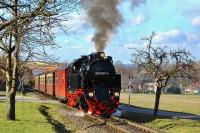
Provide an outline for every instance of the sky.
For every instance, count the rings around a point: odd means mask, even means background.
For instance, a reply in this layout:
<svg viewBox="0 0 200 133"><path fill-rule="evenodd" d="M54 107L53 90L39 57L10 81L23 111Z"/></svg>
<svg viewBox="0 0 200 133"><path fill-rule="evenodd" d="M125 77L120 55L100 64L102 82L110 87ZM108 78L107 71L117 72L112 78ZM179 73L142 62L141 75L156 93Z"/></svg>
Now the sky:
<svg viewBox="0 0 200 133"><path fill-rule="evenodd" d="M190 51L195 58L199 60L200 58L200 0L143 0L143 3L138 6L133 7L130 2L130 0L125 0L117 7L123 19L122 22L113 33L111 33L109 41L107 42L107 46L104 52L108 55L113 57L114 62L118 60L125 64L131 64L131 53L133 53L132 47L137 48L141 48L145 46L147 42L140 40L144 37L150 36L152 32L156 32L156 35L153 40L153 45L158 46L166 46L171 49L184 48ZM60 58L61 61L65 61L70 62L82 55L87 55L95 51L94 43L91 41L95 31L95 29L88 19L89 19L84 9L80 7L77 12L74 12L69 15L69 21L65 22L65 25L69 26L68 35L60 31L56 31L56 42L59 44L60 48L56 49L50 51L50 53Z"/></svg>

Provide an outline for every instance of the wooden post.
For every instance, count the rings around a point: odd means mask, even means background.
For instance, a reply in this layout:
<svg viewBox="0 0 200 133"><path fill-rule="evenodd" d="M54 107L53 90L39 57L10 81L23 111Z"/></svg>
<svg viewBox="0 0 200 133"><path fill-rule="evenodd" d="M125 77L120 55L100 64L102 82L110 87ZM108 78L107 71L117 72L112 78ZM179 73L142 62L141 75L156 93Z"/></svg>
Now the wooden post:
<svg viewBox="0 0 200 133"><path fill-rule="evenodd" d="M130 98L131 86L131 80L129 75L128 86L128 91L129 95L128 98L128 106L130 106Z"/></svg>

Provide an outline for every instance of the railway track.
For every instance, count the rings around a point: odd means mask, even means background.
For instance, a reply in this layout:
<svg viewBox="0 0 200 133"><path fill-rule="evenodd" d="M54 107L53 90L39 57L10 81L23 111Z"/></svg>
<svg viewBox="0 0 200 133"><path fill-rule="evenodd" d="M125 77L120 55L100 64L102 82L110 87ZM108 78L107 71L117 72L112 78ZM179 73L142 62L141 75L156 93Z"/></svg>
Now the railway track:
<svg viewBox="0 0 200 133"><path fill-rule="evenodd" d="M125 119L120 118L112 116L109 118L104 118L97 116L89 115L85 113L85 118L89 119L95 122L96 123L103 125L105 125L113 130L114 130L118 133L163 133L163 131L160 131L149 128L143 125L131 122ZM67 106L67 108L71 109L75 111L79 111L78 109Z"/></svg>
<svg viewBox="0 0 200 133"><path fill-rule="evenodd" d="M95 122L93 123L97 123L101 125L105 125L109 128L110 128L118 133L163 133L163 131L157 130L155 130L140 124L131 122L125 119L120 118L112 116L109 118L103 118L98 116L88 115L86 112L85 114L85 118L90 120L93 121ZM66 105L66 108L72 111L79 112L77 111L81 111L77 109ZM49 98L49 97L42 95L39 93L39 96L43 98Z"/></svg>
<svg viewBox="0 0 200 133"><path fill-rule="evenodd" d="M159 131L154 130L142 125L131 122L127 120L116 117L113 117L113 116L109 118L105 119L101 118L97 116L86 115L87 117L91 117L90 118L103 123L117 132L124 133L158 133Z"/></svg>

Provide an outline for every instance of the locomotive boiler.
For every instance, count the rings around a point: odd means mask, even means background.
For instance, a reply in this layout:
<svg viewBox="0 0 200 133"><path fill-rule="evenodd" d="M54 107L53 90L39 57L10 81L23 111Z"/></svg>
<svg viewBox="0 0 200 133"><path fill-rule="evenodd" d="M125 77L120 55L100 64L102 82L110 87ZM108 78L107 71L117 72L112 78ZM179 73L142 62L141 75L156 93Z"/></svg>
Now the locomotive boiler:
<svg viewBox="0 0 200 133"><path fill-rule="evenodd" d="M60 99L66 100L67 105L74 107L77 107L85 112L89 114L95 114L105 116L110 116L115 110L118 106L121 87L121 76L116 73L113 63L112 56L105 56L105 52L97 52L91 54L87 56L83 56L80 58L75 60L66 68L58 69L53 72L52 77L52 93L48 93ZM39 84L38 76L35 77L36 81L37 79L36 83ZM36 85L36 90L40 91L39 85ZM45 74L40 76L43 80ZM47 86L51 82L46 82ZM42 93L46 93L45 91Z"/></svg>

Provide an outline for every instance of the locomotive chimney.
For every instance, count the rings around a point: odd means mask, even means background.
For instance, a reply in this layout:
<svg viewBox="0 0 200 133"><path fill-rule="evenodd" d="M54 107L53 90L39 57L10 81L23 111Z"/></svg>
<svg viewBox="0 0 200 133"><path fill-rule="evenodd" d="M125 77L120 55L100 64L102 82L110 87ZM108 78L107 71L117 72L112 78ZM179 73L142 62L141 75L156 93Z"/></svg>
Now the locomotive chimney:
<svg viewBox="0 0 200 133"><path fill-rule="evenodd" d="M103 52L95 52L89 55L89 59L92 61L102 59L104 59L105 55L105 53Z"/></svg>

